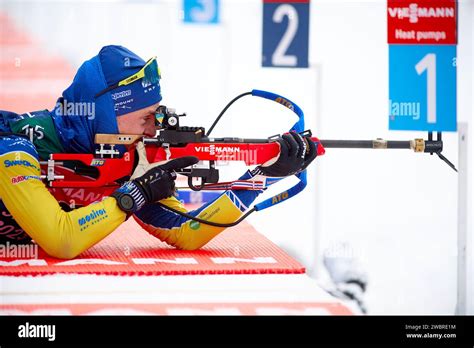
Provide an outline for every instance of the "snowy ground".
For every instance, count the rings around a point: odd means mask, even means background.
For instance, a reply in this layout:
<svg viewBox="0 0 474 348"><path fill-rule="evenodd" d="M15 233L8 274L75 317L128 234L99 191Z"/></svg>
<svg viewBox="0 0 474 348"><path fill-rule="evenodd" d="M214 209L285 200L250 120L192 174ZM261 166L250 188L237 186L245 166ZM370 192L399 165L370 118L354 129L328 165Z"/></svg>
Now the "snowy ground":
<svg viewBox="0 0 474 348"><path fill-rule="evenodd" d="M153 314L153 305L161 304L164 314L209 314L230 315L234 314L299 315L321 315L357 313L357 309L334 298L321 289L315 281L304 275L219 275L139 277L125 277L85 275L55 275L40 277L0 277L2 305L1 314L76 314L73 306L93 304L93 309L81 308L77 310L91 314ZM120 305L113 308L106 308L107 304ZM141 304L148 304L151 308L143 307L136 307ZM21 305L17 308L8 308L9 305ZM26 308L21 306L33 305L37 308ZM73 310L67 307L72 304Z"/></svg>

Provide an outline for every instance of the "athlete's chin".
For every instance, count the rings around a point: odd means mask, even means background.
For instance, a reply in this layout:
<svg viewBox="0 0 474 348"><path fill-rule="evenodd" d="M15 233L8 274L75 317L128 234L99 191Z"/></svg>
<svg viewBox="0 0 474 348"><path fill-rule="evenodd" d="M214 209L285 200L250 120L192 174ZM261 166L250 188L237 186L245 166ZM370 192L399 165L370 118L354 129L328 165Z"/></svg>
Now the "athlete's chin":
<svg viewBox="0 0 474 348"><path fill-rule="evenodd" d="M156 133L156 130L151 131L151 130L149 131L144 131L143 134L144 135L148 137L154 137Z"/></svg>

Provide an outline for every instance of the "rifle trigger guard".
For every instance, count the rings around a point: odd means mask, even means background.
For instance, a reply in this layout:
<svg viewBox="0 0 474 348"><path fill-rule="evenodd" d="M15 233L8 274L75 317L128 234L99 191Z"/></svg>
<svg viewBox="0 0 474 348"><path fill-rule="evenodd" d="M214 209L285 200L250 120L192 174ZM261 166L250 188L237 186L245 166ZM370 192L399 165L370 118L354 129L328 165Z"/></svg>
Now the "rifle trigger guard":
<svg viewBox="0 0 474 348"><path fill-rule="evenodd" d="M201 177L201 181L200 185L196 186L193 183L193 178L192 176L188 176L188 184L189 188L190 188L194 191L199 191L203 189L205 185L205 178Z"/></svg>

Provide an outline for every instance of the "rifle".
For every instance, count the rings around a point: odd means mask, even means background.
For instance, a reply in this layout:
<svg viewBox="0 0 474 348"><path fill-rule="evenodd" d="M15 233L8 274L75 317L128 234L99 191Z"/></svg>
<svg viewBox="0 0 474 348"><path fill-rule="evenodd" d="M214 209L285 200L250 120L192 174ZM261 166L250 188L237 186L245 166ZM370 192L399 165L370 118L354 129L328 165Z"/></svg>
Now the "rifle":
<svg viewBox="0 0 474 348"><path fill-rule="evenodd" d="M230 137L210 138L210 134L222 116L235 101L247 95L261 97L280 103L295 113L299 119L290 130L310 137L317 146L317 156L323 156L326 148L410 149L414 152L436 154L452 168L457 171L453 164L442 155L443 145L440 131L434 141L430 131L427 140L419 139L404 141L389 141L381 139L371 140L320 140L316 137L312 137L311 130L304 130L304 114L297 104L277 94L259 90L251 90L236 97L223 109L206 134L205 127L180 126L180 118L187 114L178 115L175 110L162 105L157 108L155 117L156 135L151 138L140 135L112 134L97 134L94 141L99 147L94 154L51 154L50 159L40 163L45 173L42 177L50 187L110 188L111 191L117 188L130 177L134 169L135 159L134 143L143 140L149 162L154 163L186 156L197 156L201 161L192 168L186 168L176 173L188 176L188 187L193 190L262 190L276 180L271 178L248 181L219 182L219 173L218 164L222 162L242 161L248 166L265 164L264 163L279 155L279 145L274 139L280 135L262 139L247 139ZM256 205L236 223L228 224L213 224L227 227L232 226L241 221L253 211L261 210L284 201L302 191L306 185L306 170L296 175L300 181L297 185ZM122 157L116 146L125 145L128 149ZM58 175L56 171L65 165L70 169ZM194 218L192 219L209 224L209 222Z"/></svg>

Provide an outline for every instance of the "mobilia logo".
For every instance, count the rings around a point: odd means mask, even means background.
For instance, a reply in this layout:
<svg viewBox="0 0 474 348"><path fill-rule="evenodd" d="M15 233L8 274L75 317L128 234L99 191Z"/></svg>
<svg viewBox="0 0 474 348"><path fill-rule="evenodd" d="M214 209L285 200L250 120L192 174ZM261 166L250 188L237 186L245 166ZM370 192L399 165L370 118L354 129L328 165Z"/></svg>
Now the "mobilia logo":
<svg viewBox="0 0 474 348"><path fill-rule="evenodd" d="M407 7L394 7L388 8L389 16L393 18L403 19L408 18L410 23L417 23L419 20L419 18L455 18L455 7L419 7L417 3L412 3Z"/></svg>
<svg viewBox="0 0 474 348"><path fill-rule="evenodd" d="M238 147L224 146L212 145L214 144L207 146L196 146L195 149L196 152L205 153L209 153L210 155L221 154L230 154L239 153L241 149Z"/></svg>
<svg viewBox="0 0 474 348"><path fill-rule="evenodd" d="M80 226L84 225L89 222L92 221L96 220L106 215L106 210L104 209L100 209L98 210L91 210L93 211L89 214L85 216L78 219L78 222Z"/></svg>

